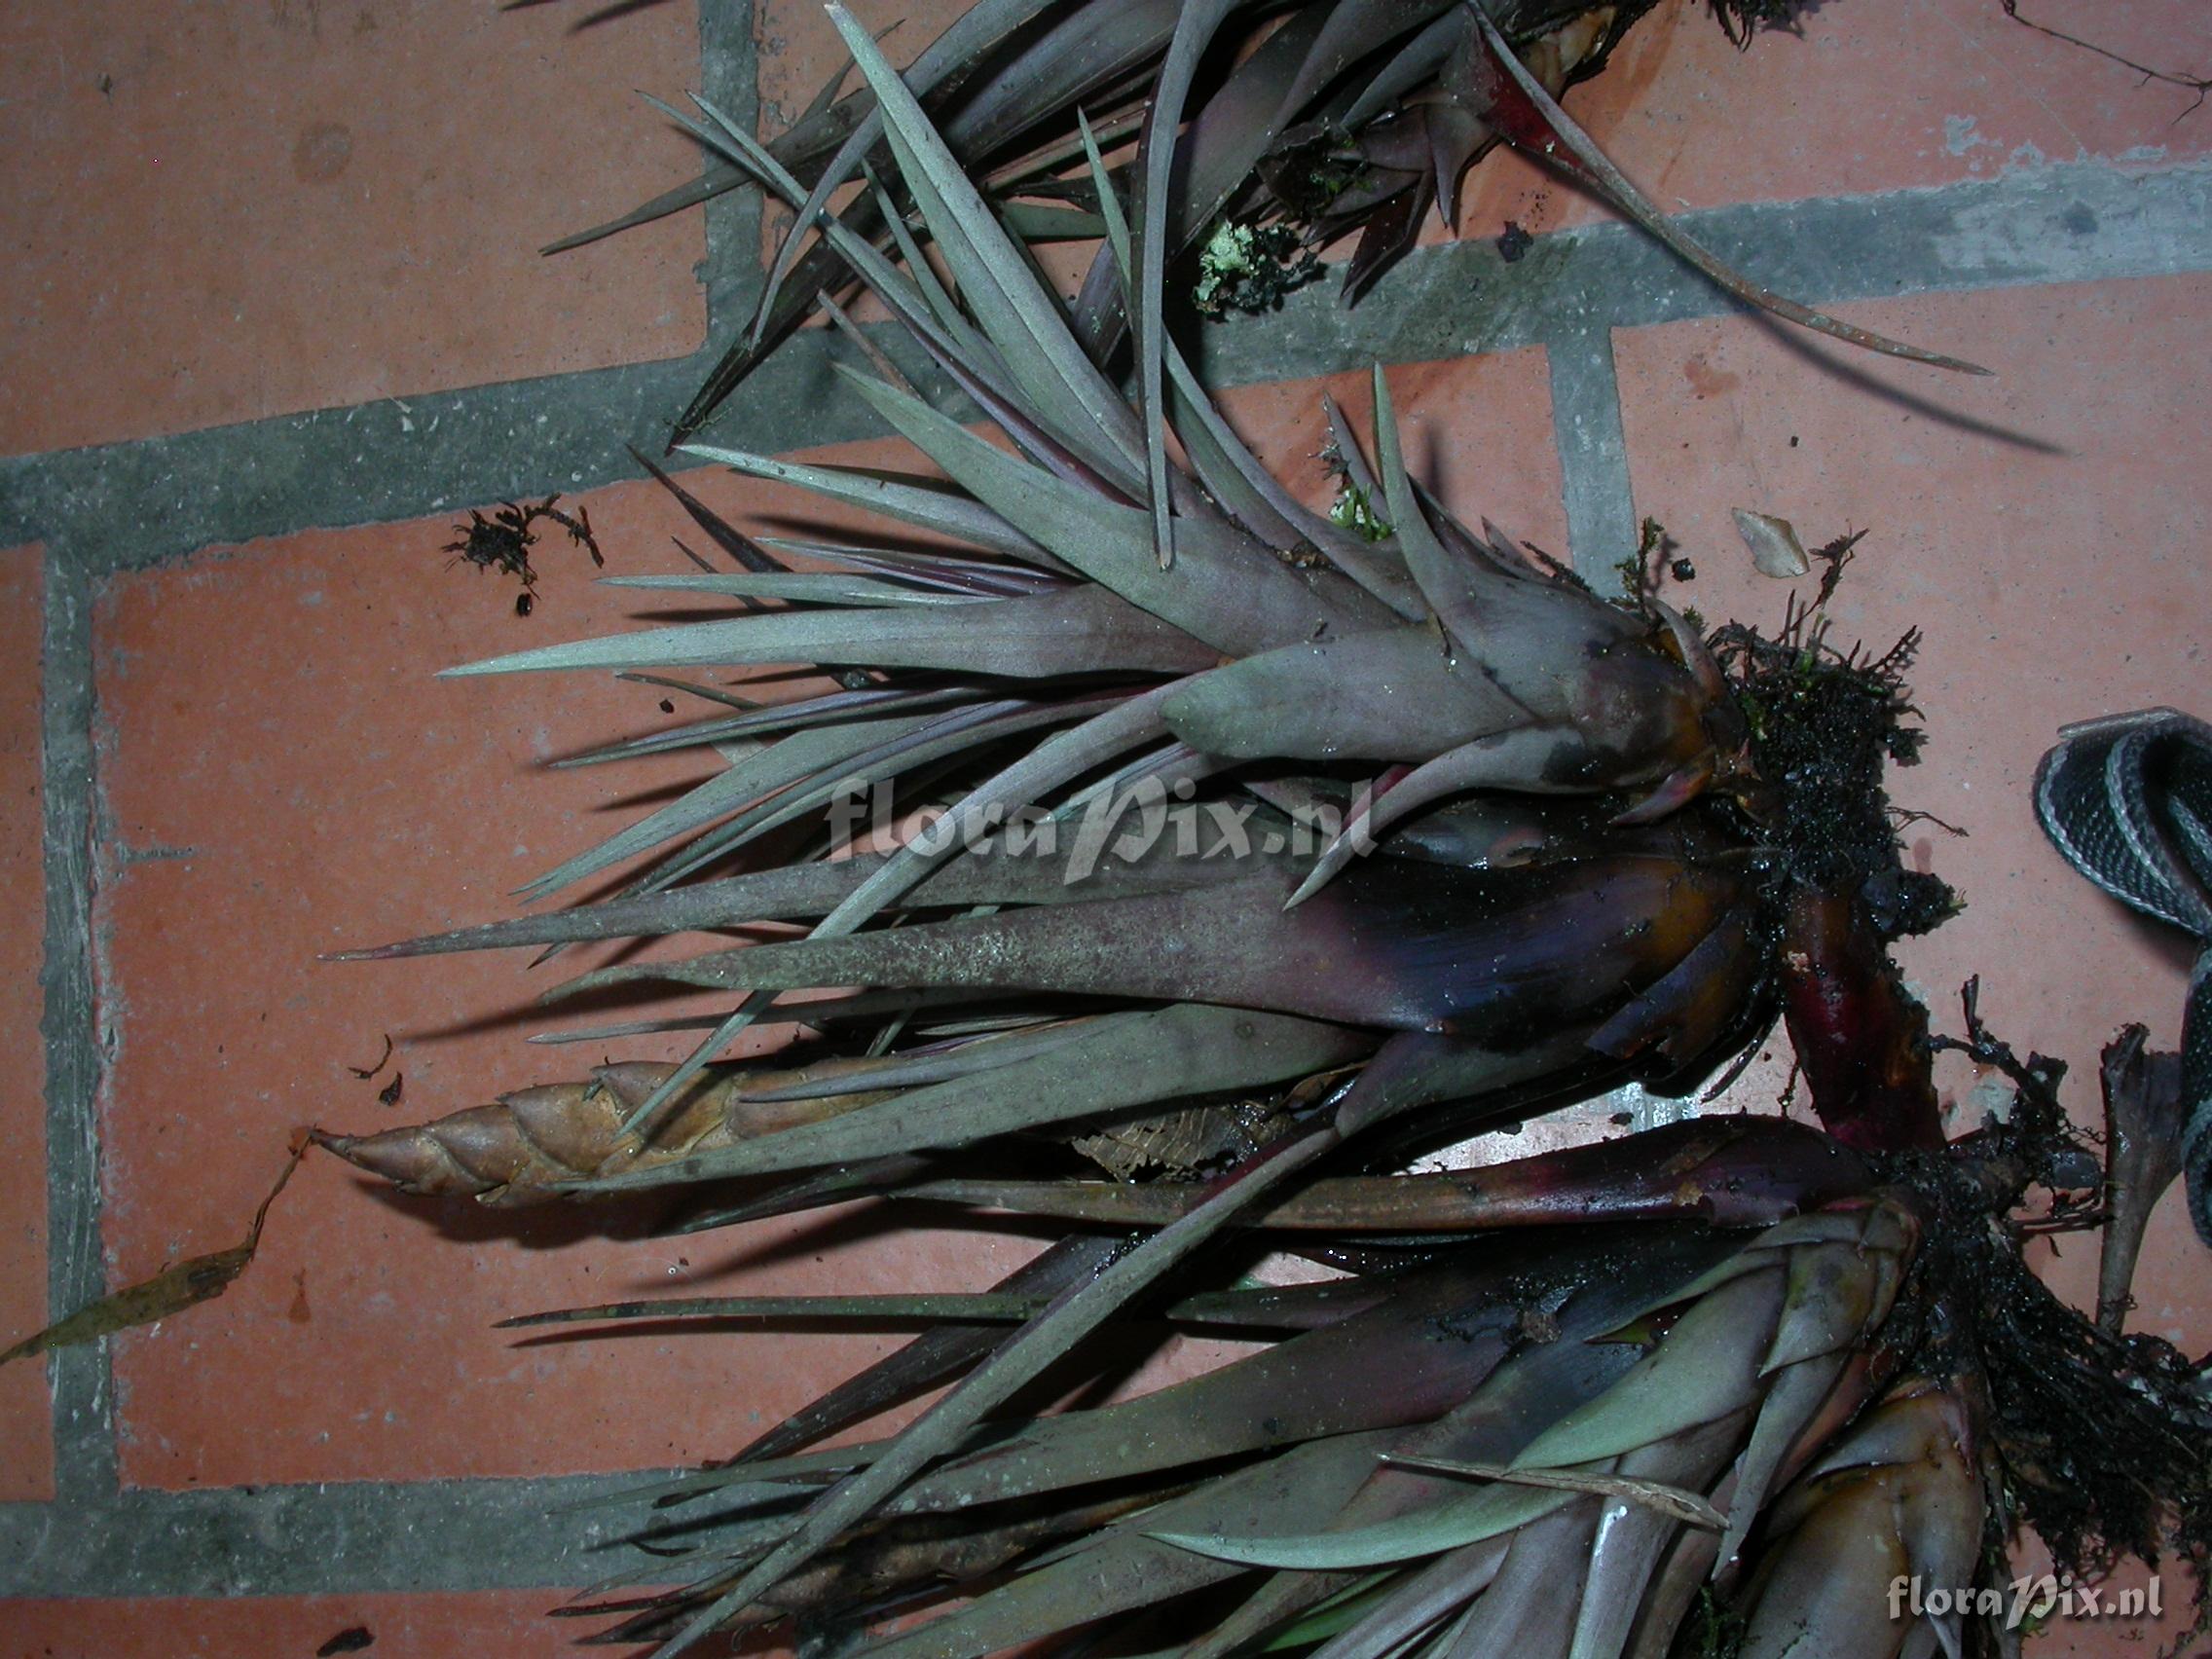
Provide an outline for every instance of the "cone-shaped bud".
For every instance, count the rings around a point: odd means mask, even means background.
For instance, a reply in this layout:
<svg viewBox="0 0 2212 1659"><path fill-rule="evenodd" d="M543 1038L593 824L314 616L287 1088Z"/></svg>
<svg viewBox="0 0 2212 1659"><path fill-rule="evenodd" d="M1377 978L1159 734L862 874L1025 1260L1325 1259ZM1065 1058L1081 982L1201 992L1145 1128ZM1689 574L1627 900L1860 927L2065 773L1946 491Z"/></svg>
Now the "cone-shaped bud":
<svg viewBox="0 0 2212 1659"><path fill-rule="evenodd" d="M773 1092L823 1080L826 1068L793 1069L742 1068L704 1073L655 1115L648 1140L621 1127L675 1068L648 1062L600 1067L591 1080L533 1087L425 1124L353 1137L316 1129L315 1142L353 1164L415 1195L472 1198L494 1206L521 1206L558 1198L569 1182L655 1165L873 1102L881 1090L769 1103L740 1097L753 1091Z"/></svg>

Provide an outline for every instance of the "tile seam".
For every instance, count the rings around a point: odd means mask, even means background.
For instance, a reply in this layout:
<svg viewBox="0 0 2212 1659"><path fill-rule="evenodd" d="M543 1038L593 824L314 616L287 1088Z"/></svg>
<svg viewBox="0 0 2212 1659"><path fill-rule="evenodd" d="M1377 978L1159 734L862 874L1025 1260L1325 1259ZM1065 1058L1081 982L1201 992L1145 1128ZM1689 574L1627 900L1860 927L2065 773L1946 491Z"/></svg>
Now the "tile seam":
<svg viewBox="0 0 2212 1659"><path fill-rule="evenodd" d="M707 342L701 355L709 360L748 323L766 277L761 240L762 203L757 192L742 189L718 196L706 204L706 255L700 275L707 304ZM699 0L700 78L702 95L748 129L758 129L758 59L753 0Z"/></svg>
<svg viewBox="0 0 2212 1659"><path fill-rule="evenodd" d="M1561 468L1570 562L1579 574L1601 592L1613 595L1621 591L1617 563L1636 549L1636 526L1618 385L1609 328L1595 326L1553 337L1545 346L1551 394L1554 443Z"/></svg>
<svg viewBox="0 0 2212 1659"><path fill-rule="evenodd" d="M48 543L45 569L45 616L42 643L42 855L46 891L41 1029L46 1068L49 1316L58 1318L104 1294L106 1273L101 1235L100 1149L97 1111L101 1074L93 931L95 798L93 723L96 714L92 646L92 583L65 546ZM101 1341L50 1355L56 1493L64 1503L114 1493L118 1483L113 1406L113 1378L107 1343Z"/></svg>
<svg viewBox="0 0 2212 1659"><path fill-rule="evenodd" d="M670 1472L422 1482L347 1482L179 1491L133 1490L76 1504L0 1504L0 1598L207 1597L373 1593L432 1593L580 1587L636 1564L636 1556L610 1550L629 1530L650 1517L618 1503L621 1494Z"/></svg>

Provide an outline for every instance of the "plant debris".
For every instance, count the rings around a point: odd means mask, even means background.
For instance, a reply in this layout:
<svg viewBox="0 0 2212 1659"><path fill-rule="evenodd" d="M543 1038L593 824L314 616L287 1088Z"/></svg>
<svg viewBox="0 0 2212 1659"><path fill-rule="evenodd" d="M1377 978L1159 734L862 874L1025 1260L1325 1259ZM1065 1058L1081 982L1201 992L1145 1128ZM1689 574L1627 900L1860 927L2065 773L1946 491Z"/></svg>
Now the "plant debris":
<svg viewBox="0 0 2212 1659"><path fill-rule="evenodd" d="M1805 0L1709 0L1710 9L1726 36L1740 51L1748 48L1754 33L1761 28L1792 28ZM2007 11L2010 10L2010 0L2007 0Z"/></svg>
<svg viewBox="0 0 2212 1659"><path fill-rule="evenodd" d="M2212 1413L2201 1367L2154 1334L2108 1332L2055 1295L2027 1264L2020 1246L2039 1234L2097 1227L2094 1150L2068 1119L2056 1091L2065 1064L2034 1052L2024 1060L1983 1026L1971 980L1965 990L1967 1037L1935 1039L1934 1047L1962 1050L2009 1078L2017 1090L2010 1111L1934 1160L1912 1154L1900 1161L1899 1174L1928 1199L1936 1215L1918 1271L1928 1282L1926 1345L1981 1378L2004 1506L2033 1529L2060 1566L2094 1580L2126 1553L2154 1567L2170 1548L2189 1564L2199 1585L2199 1632L2212 1608L2201 1593L2212 1562ZM2055 1194L2049 1217L2022 1222L2011 1215L2032 1188ZM2014 1516L1992 1515L1999 1536Z"/></svg>
<svg viewBox="0 0 2212 1659"><path fill-rule="evenodd" d="M1819 611L1791 601L1781 633L1771 640L1739 623L1722 626L1708 643L1730 677L1751 739L1756 772L1775 796L1760 815L1765 836L1785 853L1794 877L1824 892L1850 897L1866 908L1884 940L1926 932L1961 907L1957 895L1938 877L1900 866L1896 822L1883 782L1888 764L1916 765L1925 733L1916 725L1904 680L1919 647L1918 630L1909 631L1885 652L1839 651L1827 643L1828 622ZM1843 553L1830 560L1830 573L1841 570Z"/></svg>
<svg viewBox="0 0 2212 1659"><path fill-rule="evenodd" d="M1597 1493L1649 1506L1677 1521L1716 1532L1726 1530L1727 1518L1703 1496L1664 1483L1567 1469L1549 1470L1518 1469L1506 1464L1425 1457L1386 1453L1384 1460L1396 1466L1469 1478L1533 1486L1560 1491Z"/></svg>
<svg viewBox="0 0 2212 1659"><path fill-rule="evenodd" d="M1822 563L1825 567L1813 608L1819 610L1825 608L1835 592L1844 571L1855 555L1856 548L1865 534L1862 531L1849 533L1810 551L1810 557Z"/></svg>
<svg viewBox="0 0 2212 1659"><path fill-rule="evenodd" d="M2162 1195L2183 1172L2185 1137L2182 1054L2149 1050L2146 1026L2136 1022L2124 1027L2099 1056L2107 1154L2103 1188L2104 1231L2100 1260L2097 1315L2099 1326L2117 1337L2132 1306L2132 1274L2151 1214Z"/></svg>
<svg viewBox="0 0 2212 1659"><path fill-rule="evenodd" d="M106 1296L0 1352L0 1365L67 1346L73 1346L158 1321L221 1295L254 1258L269 1209L290 1179L310 1143L305 1132L294 1137L286 1163L255 1212L245 1237L236 1246L177 1262L150 1278Z"/></svg>
<svg viewBox="0 0 2212 1659"><path fill-rule="evenodd" d="M2017 0L2001 0L2002 8L2008 18L2043 35L2092 53L2142 76L2146 82L2156 81L2193 92L2194 98L2182 115L2191 114L2204 102L2208 92L2212 92L2212 78L2155 68L2132 60L2112 50L2085 39L2020 16Z"/></svg>
<svg viewBox="0 0 2212 1659"><path fill-rule="evenodd" d="M567 532L572 542L587 549L595 567L604 567L605 559L582 506L572 515L557 507L558 492L539 502L506 502L489 519L479 510L471 509L469 522L453 526L458 538L441 548L478 570L495 570L517 578L524 588L515 601L516 615L527 616L534 611L537 575L528 552L539 539L535 527L541 521L552 522Z"/></svg>
<svg viewBox="0 0 2212 1659"><path fill-rule="evenodd" d="M393 1043L388 1033L384 1033L382 1040L384 1045L382 1053L377 1061L367 1068L347 1065L347 1069L359 1079L366 1081L376 1076L390 1059L393 1052Z"/></svg>
<svg viewBox="0 0 2212 1659"><path fill-rule="evenodd" d="M395 1073L392 1079L378 1094L379 1104L387 1107L396 1106L402 1098L404 1087L404 1073Z"/></svg>
<svg viewBox="0 0 2212 1659"><path fill-rule="evenodd" d="M358 1625L339 1631L316 1648L316 1659L334 1659L338 1655L362 1651L375 1644L375 1637L366 1625Z"/></svg>

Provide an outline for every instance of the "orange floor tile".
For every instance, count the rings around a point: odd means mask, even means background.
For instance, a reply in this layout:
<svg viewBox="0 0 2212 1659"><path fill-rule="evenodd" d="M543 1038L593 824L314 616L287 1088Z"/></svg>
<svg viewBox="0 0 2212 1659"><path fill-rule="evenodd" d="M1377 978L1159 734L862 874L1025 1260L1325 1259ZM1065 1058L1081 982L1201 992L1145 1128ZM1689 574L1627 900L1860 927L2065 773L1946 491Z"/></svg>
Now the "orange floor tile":
<svg viewBox="0 0 2212 1659"><path fill-rule="evenodd" d="M691 0L658 4L579 33L569 7L526 11L295 0L219 8L109 0L62 8L14 8L0 22L0 147L10 158L11 313L0 339L0 454L67 448L533 375L679 355L700 344L705 318L691 269L702 250L698 216L672 219L612 244L544 260L535 250L555 238L624 211L684 176L695 152L637 102L636 87L673 99L697 82L698 33Z"/></svg>
<svg viewBox="0 0 2212 1659"><path fill-rule="evenodd" d="M24 1337L47 1323L44 1072L39 977L44 889L42 836L42 740L39 698L18 694L0 708L0 887L10 895L18 924L0 933L0 1038L15 1060L0 1090L0 1128L11 1150L0 1171L0 1347ZM0 1501L47 1499L53 1495L53 1445L45 1378L35 1367L18 1366L0 1373ZM42 548L34 546L0 550L0 659L18 691L35 689L43 618Z"/></svg>

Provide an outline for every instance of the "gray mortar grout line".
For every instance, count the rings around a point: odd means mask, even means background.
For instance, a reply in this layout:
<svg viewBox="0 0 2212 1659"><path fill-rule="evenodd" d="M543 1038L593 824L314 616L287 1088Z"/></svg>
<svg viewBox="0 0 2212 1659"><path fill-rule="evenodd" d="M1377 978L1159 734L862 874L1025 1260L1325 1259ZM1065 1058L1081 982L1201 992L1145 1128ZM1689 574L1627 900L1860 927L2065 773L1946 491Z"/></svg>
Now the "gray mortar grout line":
<svg viewBox="0 0 2212 1659"><path fill-rule="evenodd" d="M655 445L712 358L697 357L497 385L411 399L407 421L391 400L86 450L0 461L0 544L47 538L94 549L106 569L144 569L206 547L304 530L410 518L523 493L584 489L639 475L622 443ZM1681 215L1682 225L1775 287L1817 305L1930 292L2212 271L2212 162L2144 172L2085 162L1922 190L1729 207ZM1380 361L1421 361L1543 344L1557 335L1735 313L1735 304L1633 228L1609 223L1542 237L1513 265L1485 242L1419 249L1348 313L1326 282L1292 295L1279 313L1210 328L1198 345L1199 368L1219 387L1303 378ZM876 434L881 428L833 388L829 363L846 348L810 329L778 350L706 435L719 445L781 452ZM1926 397L1941 398L1943 374L1896 365Z"/></svg>
<svg viewBox="0 0 2212 1659"><path fill-rule="evenodd" d="M131 1491L90 1505L0 1504L0 1595L30 1597L255 1595L490 1590L522 1587L575 1589L637 1566L640 1558L619 1542L649 1512L609 1501L664 1475L641 1473L542 1478L310 1484L211 1490Z"/></svg>
<svg viewBox="0 0 2212 1659"><path fill-rule="evenodd" d="M0 540L49 543L48 643L82 667L47 707L48 837L47 1055L58 1104L50 1103L57 1298L98 1285L98 1247L79 1231L97 1222L97 1147L87 1138L97 1081L91 957L60 929L83 927L89 897L91 681L86 605L96 573L156 565L206 545L308 528L407 517L532 489L585 488L633 474L618 434L647 439L703 369L701 358L498 386L414 401L415 432L402 432L389 402L59 455L0 461ZM579 1520L545 1515L557 1493L612 1491L611 1479L488 1481L115 1494L104 1370L76 1354L60 1361L58 1427L73 1449L57 1504L0 1506L0 1594L240 1593L355 1588L450 1589L566 1583L598 1569L575 1559ZM1733 207L1682 216L1693 233L1774 286L1816 304L1929 292L2212 270L2212 166L2201 163L2142 174L2086 163L1922 191ZM1605 420L1606 329L1730 313L1737 308L1631 229L1605 225L1543 238L1513 267L1480 243L1419 252L1360 309L1345 313L1324 291L1295 296L1283 314L1209 332L1200 363L1224 387L1540 344L1554 348L1555 421ZM831 347L805 336L781 351L712 438L767 450L808 447L872 431L825 396ZM1624 461L1595 428L1561 448L1574 547L1586 556L1628 522ZM131 548L115 548L113 525L136 525L149 500L174 506L174 517ZM746 234L730 210L719 234L725 247Z"/></svg>
<svg viewBox="0 0 2212 1659"><path fill-rule="evenodd" d="M102 1239L97 1097L101 1073L92 915L94 875L92 582L64 545L48 544L44 569L45 609L41 665L43 859L46 903L41 1031L46 1070L46 1145L50 1317L58 1318L105 1293ZM119 1485L109 1345L102 1341L50 1354L56 1494L66 1503L110 1497Z"/></svg>
<svg viewBox="0 0 2212 1659"><path fill-rule="evenodd" d="M766 278L761 240L762 206L756 191L727 191L706 203L706 258L699 274L706 297L708 323L706 351L718 350L747 323ZM700 94L746 129L757 130L760 105L757 48L752 0L699 0Z"/></svg>
<svg viewBox="0 0 2212 1659"><path fill-rule="evenodd" d="M1759 203L1680 215L1677 222L1725 258L1779 291L1817 306L1961 290L2177 274L2212 270L2212 161L2133 173L2105 164L2075 164L1942 187L1786 203ZM1373 361L1431 360L1536 345L1602 326L1619 329L1743 313L1741 308L1632 226L1605 224L1540 238L1511 265L1488 242L1459 242L1419 250L1394 270L1358 308L1343 310L1323 283L1298 291L1273 317L1240 319L1206 333L1197 355L1222 384L1305 378ZM1945 372L1884 359L1788 328L1788 335L1854 369L1871 367L1930 398L1939 398L1950 378ZM1971 348L1963 341L1918 341L1922 346Z"/></svg>
<svg viewBox="0 0 2212 1659"><path fill-rule="evenodd" d="M1570 561L1576 571L1602 593L1616 594L1624 590L1616 565L1638 542L1611 333L1602 325L1554 337L1546 347L1555 446L1560 460Z"/></svg>

